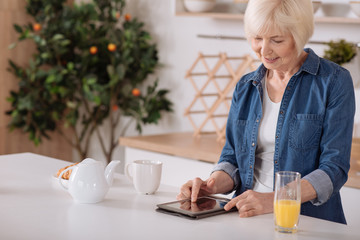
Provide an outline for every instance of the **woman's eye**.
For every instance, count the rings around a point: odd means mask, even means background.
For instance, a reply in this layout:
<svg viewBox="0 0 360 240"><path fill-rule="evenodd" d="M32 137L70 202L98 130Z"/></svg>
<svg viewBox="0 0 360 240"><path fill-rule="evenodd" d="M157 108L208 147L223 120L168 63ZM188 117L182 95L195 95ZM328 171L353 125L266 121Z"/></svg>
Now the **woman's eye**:
<svg viewBox="0 0 360 240"><path fill-rule="evenodd" d="M281 40L274 40L272 41L278 44L284 42Z"/></svg>

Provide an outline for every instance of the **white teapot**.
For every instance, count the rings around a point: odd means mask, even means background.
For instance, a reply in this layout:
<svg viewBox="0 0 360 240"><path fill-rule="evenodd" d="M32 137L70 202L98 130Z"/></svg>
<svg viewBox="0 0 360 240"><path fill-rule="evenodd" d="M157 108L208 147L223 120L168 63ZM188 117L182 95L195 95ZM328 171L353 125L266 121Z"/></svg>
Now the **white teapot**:
<svg viewBox="0 0 360 240"><path fill-rule="evenodd" d="M96 203L102 201L109 188L112 184L115 167L121 162L119 161L112 161L109 163L104 172L104 165L100 162L90 158L83 159L83 161L76 165L68 168L59 175L59 182L62 187L67 190L76 202L83 203ZM61 180L62 175L68 170L72 170L68 183L68 186L65 186Z"/></svg>

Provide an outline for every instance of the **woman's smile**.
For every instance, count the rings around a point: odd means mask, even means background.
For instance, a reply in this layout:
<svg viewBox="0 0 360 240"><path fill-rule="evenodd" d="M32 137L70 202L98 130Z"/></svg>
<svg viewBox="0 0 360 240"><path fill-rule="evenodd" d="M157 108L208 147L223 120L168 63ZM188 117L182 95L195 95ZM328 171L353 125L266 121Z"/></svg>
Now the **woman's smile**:
<svg viewBox="0 0 360 240"><path fill-rule="evenodd" d="M271 58L263 57L264 59L268 64L272 64L276 62L279 58L280 57Z"/></svg>

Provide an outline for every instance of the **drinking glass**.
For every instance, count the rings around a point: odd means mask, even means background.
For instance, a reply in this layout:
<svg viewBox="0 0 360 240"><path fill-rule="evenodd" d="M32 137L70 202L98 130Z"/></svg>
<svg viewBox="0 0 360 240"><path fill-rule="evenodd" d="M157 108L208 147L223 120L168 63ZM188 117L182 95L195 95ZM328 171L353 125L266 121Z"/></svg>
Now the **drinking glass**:
<svg viewBox="0 0 360 240"><path fill-rule="evenodd" d="M300 213L301 199L301 186L300 184L301 174L297 172L285 171L282 171L275 173L275 186L274 209L274 213L275 229L280 232L289 233L293 233L297 232L299 217Z"/></svg>

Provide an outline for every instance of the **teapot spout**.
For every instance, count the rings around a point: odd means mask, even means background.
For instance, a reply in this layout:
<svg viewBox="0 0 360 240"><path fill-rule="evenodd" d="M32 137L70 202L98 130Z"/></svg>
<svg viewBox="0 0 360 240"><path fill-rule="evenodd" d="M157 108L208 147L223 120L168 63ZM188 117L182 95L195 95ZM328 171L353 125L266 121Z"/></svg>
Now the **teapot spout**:
<svg viewBox="0 0 360 240"><path fill-rule="evenodd" d="M115 169L120 163L120 161L116 160L111 161L106 167L105 170L105 177L110 188L111 184L112 186L115 170Z"/></svg>

